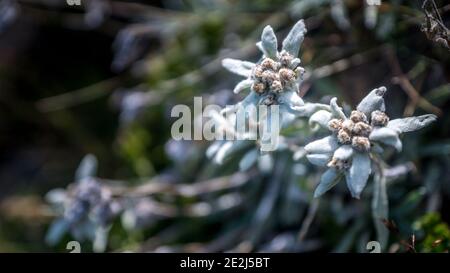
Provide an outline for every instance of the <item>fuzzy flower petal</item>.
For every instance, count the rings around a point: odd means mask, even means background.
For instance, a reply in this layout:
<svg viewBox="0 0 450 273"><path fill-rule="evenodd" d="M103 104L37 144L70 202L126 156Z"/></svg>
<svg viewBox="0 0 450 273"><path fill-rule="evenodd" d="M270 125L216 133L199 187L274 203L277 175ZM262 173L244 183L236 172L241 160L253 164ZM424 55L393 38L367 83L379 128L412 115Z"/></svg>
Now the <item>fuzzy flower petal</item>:
<svg viewBox="0 0 450 273"><path fill-rule="evenodd" d="M253 81L249 79L245 79L238 83L233 90L234 93L237 94L241 92L242 91L246 90L250 90L251 84L252 86Z"/></svg>
<svg viewBox="0 0 450 273"><path fill-rule="evenodd" d="M353 153L353 148L349 145L344 145L340 147L334 152L334 153L333 157L339 160L347 160L352 157Z"/></svg>
<svg viewBox="0 0 450 273"><path fill-rule="evenodd" d="M293 56L298 56L300 47L303 41L305 35L307 31L303 20L299 20L294 26L286 37L283 41L282 46L282 50L286 51L287 52Z"/></svg>
<svg viewBox="0 0 450 273"><path fill-rule="evenodd" d="M266 26L263 31L261 37L261 42L262 50L265 56L270 58L274 60L277 59L277 39L273 30L271 26Z"/></svg>
<svg viewBox="0 0 450 273"><path fill-rule="evenodd" d="M378 88L374 89L361 101L357 107L357 110L362 112L367 115L366 116L370 117L371 113L374 111L378 110L384 112L385 110L385 106L384 99L383 97L387 90L386 87L383 86Z"/></svg>
<svg viewBox="0 0 450 273"><path fill-rule="evenodd" d="M327 165L331 158L331 153L329 154L310 154L306 155L307 158L312 164L323 167Z"/></svg>
<svg viewBox="0 0 450 273"><path fill-rule="evenodd" d="M381 127L383 128L375 128L372 132L369 137L370 140L382 143L386 145L393 146L397 151L401 151L402 149L402 142L400 141L398 133L394 130L386 127Z"/></svg>
<svg viewBox="0 0 450 273"><path fill-rule="evenodd" d="M329 111L323 110L319 110L312 115L309 120L309 124L313 130L316 130L320 128L320 127L325 128L327 128L328 124L332 117L332 115Z"/></svg>
<svg viewBox="0 0 450 273"><path fill-rule="evenodd" d="M305 149L308 154L330 154L334 152L339 146L336 137L332 136L328 136L310 143L309 144L305 146Z"/></svg>
<svg viewBox="0 0 450 273"><path fill-rule="evenodd" d="M319 197L336 185L340 180L341 176L335 169L329 169L321 176L321 180L314 193L315 198Z"/></svg>
<svg viewBox="0 0 450 273"><path fill-rule="evenodd" d="M371 173L371 161L368 153L355 152L353 156L352 164L349 170L345 174L348 187L353 197L359 199L361 193L364 188Z"/></svg>
<svg viewBox="0 0 450 273"><path fill-rule="evenodd" d="M255 64L251 62L238 60L236 59L226 58L222 60L222 66L231 72L244 77L250 77L253 68L254 68Z"/></svg>
<svg viewBox="0 0 450 273"><path fill-rule="evenodd" d="M434 115L432 114L428 114L426 115L418 116L392 120L388 123L387 127L396 131L400 134L402 133L414 131L421 129L433 122L438 118Z"/></svg>

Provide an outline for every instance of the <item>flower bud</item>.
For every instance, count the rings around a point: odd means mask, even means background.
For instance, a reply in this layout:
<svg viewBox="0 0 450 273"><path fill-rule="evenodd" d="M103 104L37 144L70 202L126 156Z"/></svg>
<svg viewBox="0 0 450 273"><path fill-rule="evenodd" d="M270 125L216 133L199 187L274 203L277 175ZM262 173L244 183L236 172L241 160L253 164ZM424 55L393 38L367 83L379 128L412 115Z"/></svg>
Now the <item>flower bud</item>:
<svg viewBox="0 0 450 273"><path fill-rule="evenodd" d="M372 130L372 127L366 123L363 122L359 122L355 124L352 131L354 135L368 137L370 134Z"/></svg>
<svg viewBox="0 0 450 273"><path fill-rule="evenodd" d="M355 136L352 140L352 147L361 152L367 152L369 151L371 146L370 142L368 138L364 137Z"/></svg>
<svg viewBox="0 0 450 273"><path fill-rule="evenodd" d="M271 86L271 90L275 92L280 93L283 89L283 87L280 81L276 80L274 81L273 82Z"/></svg>
<svg viewBox="0 0 450 273"><path fill-rule="evenodd" d="M328 126L329 130L336 133L340 130L342 129L342 120L338 119L333 119L328 122Z"/></svg>
<svg viewBox="0 0 450 273"><path fill-rule="evenodd" d="M347 144L351 143L351 136L349 132L343 129L339 130L337 137L339 143L343 144Z"/></svg>
<svg viewBox="0 0 450 273"><path fill-rule="evenodd" d="M261 66L265 69L267 69L275 71L278 69L278 63L273 60L269 58L266 58L261 62Z"/></svg>
<svg viewBox="0 0 450 273"><path fill-rule="evenodd" d="M254 82L251 87L253 91L259 94L260 94L264 93L265 89L265 85L264 83Z"/></svg>
<svg viewBox="0 0 450 273"><path fill-rule="evenodd" d="M293 56L288 53L289 52L283 51L280 55L280 62L282 66L287 67L290 65L292 60L293 60Z"/></svg>
<svg viewBox="0 0 450 273"><path fill-rule="evenodd" d="M273 72L269 70L265 70L262 74L262 81L265 82L269 83L270 85L273 81L277 80L278 77L277 77L276 73Z"/></svg>
<svg viewBox="0 0 450 273"><path fill-rule="evenodd" d="M260 80L262 79L264 70L262 66L260 65L256 65L253 71L253 76L255 79Z"/></svg>
<svg viewBox="0 0 450 273"><path fill-rule="evenodd" d="M294 81L296 79L296 75L295 72L290 69L284 68L283 68L279 70L279 77L282 82L285 83Z"/></svg>
<svg viewBox="0 0 450 273"><path fill-rule="evenodd" d="M365 114L363 112L354 110L356 111L352 111L351 114L350 118L354 123L361 122L367 122L367 118Z"/></svg>
<svg viewBox="0 0 450 273"><path fill-rule="evenodd" d="M376 110L377 111L372 112L371 117L371 122L372 126L385 126L388 124L389 120L389 118L384 112Z"/></svg>
<svg viewBox="0 0 450 273"><path fill-rule="evenodd" d="M351 120L347 119L342 122L342 129L346 131L349 135L353 131L354 125L354 124Z"/></svg>

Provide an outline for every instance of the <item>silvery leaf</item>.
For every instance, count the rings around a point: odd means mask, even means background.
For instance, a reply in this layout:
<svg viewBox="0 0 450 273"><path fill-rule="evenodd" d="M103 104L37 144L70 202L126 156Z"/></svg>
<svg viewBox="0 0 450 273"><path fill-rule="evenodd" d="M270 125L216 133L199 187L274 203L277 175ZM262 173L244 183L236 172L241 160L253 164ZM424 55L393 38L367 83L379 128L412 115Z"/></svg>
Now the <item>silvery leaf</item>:
<svg viewBox="0 0 450 273"><path fill-rule="evenodd" d="M237 94L244 90L250 90L251 84L252 86L253 81L249 79L245 79L247 80L243 80L237 84L233 90L234 93Z"/></svg>
<svg viewBox="0 0 450 273"><path fill-rule="evenodd" d="M323 110L331 112L331 109L329 105L317 103L305 103L305 104L301 106L295 107L295 111L298 113L297 116L305 117L309 117L319 110Z"/></svg>
<svg viewBox="0 0 450 273"><path fill-rule="evenodd" d="M277 39L273 30L271 26L266 26L263 31L261 37L261 43L263 51L265 56L275 60L277 59Z"/></svg>
<svg viewBox="0 0 450 273"><path fill-rule="evenodd" d="M309 124L312 129L312 130L316 130L320 128L320 127L325 128L327 128L328 124L328 123L332 117L332 116L331 112L324 110L319 110L311 116L309 120Z"/></svg>
<svg viewBox="0 0 450 273"><path fill-rule="evenodd" d="M330 154L334 152L339 146L339 145L335 136L328 136L310 143L305 146L305 149L308 154Z"/></svg>
<svg viewBox="0 0 450 273"><path fill-rule="evenodd" d="M435 115L431 114L426 114L428 115L423 115L421 116L404 118L400 119L396 119L392 120L388 123L387 127L396 131L400 134L402 133L414 131L421 129L433 122L438 118Z"/></svg>
<svg viewBox="0 0 450 273"><path fill-rule="evenodd" d="M388 198L386 188L386 180L384 176L377 174L374 179L374 189L372 203L372 215L375 225L377 233L377 239L381 245L382 248L386 248L387 244L389 232L383 222L382 223L383 219L388 219Z"/></svg>
<svg viewBox="0 0 450 273"><path fill-rule="evenodd" d="M353 154L353 148L349 145L342 145L334 152L333 157L339 160L347 160L351 158Z"/></svg>
<svg viewBox="0 0 450 273"><path fill-rule="evenodd" d="M226 58L222 60L222 64L224 68L225 68L231 72L245 77L249 77L255 64L251 62L238 60L236 59Z"/></svg>
<svg viewBox="0 0 450 273"><path fill-rule="evenodd" d="M362 191L366 185L369 177L371 173L371 161L368 153L354 152L352 164L349 170L345 174L348 187L353 197L359 199Z"/></svg>
<svg viewBox="0 0 450 273"><path fill-rule="evenodd" d="M331 158L331 154L310 154L306 155L307 159L313 164L322 167L327 165Z"/></svg>
<svg viewBox="0 0 450 273"><path fill-rule="evenodd" d="M330 104L332 114L337 118L344 119L346 119L346 116L343 111L342 108L337 105L337 98L335 97L331 99Z"/></svg>
<svg viewBox="0 0 450 273"><path fill-rule="evenodd" d="M47 232L45 240L47 244L53 246L57 244L68 230L70 226L68 222L62 218L54 221Z"/></svg>
<svg viewBox="0 0 450 273"><path fill-rule="evenodd" d="M378 110L384 112L385 110L385 106L384 99L383 97L387 90L386 87L383 86L378 88L374 89L361 101L357 107L357 110L362 112L366 114L366 116L370 117L372 112L376 110Z"/></svg>
<svg viewBox="0 0 450 273"><path fill-rule="evenodd" d="M303 41L305 35L307 31L303 20L299 20L290 31L289 33L283 41L282 45L282 49L290 54L295 57L298 56L300 47Z"/></svg>
<svg viewBox="0 0 450 273"><path fill-rule="evenodd" d="M394 130L386 127L382 127L380 128L375 128L371 133L369 137L370 140L380 142L386 145L393 146L397 151L401 151L402 149L402 143L400 139L399 138L398 133Z"/></svg>
<svg viewBox="0 0 450 273"><path fill-rule="evenodd" d="M341 179L341 175L334 169L328 169L321 177L320 183L319 184L315 190L314 195L315 198L319 197L336 185L340 180Z"/></svg>
<svg viewBox="0 0 450 273"><path fill-rule="evenodd" d="M98 165L97 159L94 155L90 154L88 154L83 158L76 171L75 176L75 181L81 181L82 179L95 176L97 171L97 163Z"/></svg>
<svg viewBox="0 0 450 273"><path fill-rule="evenodd" d="M45 195L45 199L48 203L55 204L63 204L65 201L67 197L67 195L66 190L59 188L55 189L53 189L50 191Z"/></svg>
<svg viewBox="0 0 450 273"><path fill-rule="evenodd" d="M264 48L263 50L262 42L260 41L256 43L257 48L265 55Z"/></svg>
<svg viewBox="0 0 450 273"><path fill-rule="evenodd" d="M258 152L256 149L252 149L245 154L239 163L240 172L241 171L246 171L249 169L254 165L258 158L259 153Z"/></svg>

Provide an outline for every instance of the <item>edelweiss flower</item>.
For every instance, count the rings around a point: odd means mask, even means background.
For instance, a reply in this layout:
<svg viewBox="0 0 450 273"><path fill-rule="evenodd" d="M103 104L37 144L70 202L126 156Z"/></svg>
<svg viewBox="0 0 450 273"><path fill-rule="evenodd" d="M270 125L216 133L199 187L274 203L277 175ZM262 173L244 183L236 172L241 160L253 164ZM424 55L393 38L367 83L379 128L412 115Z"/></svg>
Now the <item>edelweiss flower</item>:
<svg viewBox="0 0 450 273"><path fill-rule="evenodd" d="M399 135L403 133L418 130L436 120L436 116L430 114L421 116L390 120L385 111L385 106L383 97L386 91L384 86L371 91L351 113L348 117L337 104L335 97L330 101L331 112L320 110L310 118L332 131L332 135L313 142L305 146L308 160L313 164L330 168L322 175L321 180L315 192L315 197L320 196L338 183L341 177L345 176L348 187L353 197L358 198L364 188L371 173L371 153L379 153L383 151L381 145L393 146L397 151L401 151L402 145Z"/></svg>
<svg viewBox="0 0 450 273"><path fill-rule="evenodd" d="M303 19L296 23L282 43L282 48L279 53L277 39L271 26L266 26L262 32L261 41L257 43L258 48L262 51L263 56L257 64L250 62L227 58L222 61L223 66L230 71L246 78L237 84L234 89L234 93L238 93L245 90L250 92L245 99L237 104L227 108L222 112L235 112L242 107L246 107L250 105L280 105L280 110L299 115L305 114L304 106L306 106L303 101L298 95L299 87L305 70L300 65L301 61L298 57L300 47L305 35L307 31ZM322 108L327 108L327 106L322 106ZM318 104L315 108L320 107Z"/></svg>

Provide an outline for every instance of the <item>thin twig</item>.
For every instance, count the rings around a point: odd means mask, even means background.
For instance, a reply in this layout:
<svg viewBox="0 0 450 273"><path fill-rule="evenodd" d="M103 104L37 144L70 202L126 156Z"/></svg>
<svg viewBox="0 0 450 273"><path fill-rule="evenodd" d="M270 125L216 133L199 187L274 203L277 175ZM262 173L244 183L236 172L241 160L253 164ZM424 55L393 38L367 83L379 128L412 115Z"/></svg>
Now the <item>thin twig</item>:
<svg viewBox="0 0 450 273"><path fill-rule="evenodd" d="M306 216L299 231L297 239L297 242L300 243L304 240L315 217L317 213L319 206L319 199L315 198L311 203Z"/></svg>

